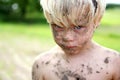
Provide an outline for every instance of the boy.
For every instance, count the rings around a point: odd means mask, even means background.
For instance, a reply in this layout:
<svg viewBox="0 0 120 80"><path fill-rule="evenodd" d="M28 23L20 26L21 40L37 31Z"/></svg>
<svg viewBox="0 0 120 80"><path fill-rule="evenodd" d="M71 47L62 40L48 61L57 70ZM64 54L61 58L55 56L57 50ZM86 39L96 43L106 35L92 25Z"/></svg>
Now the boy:
<svg viewBox="0 0 120 80"><path fill-rule="evenodd" d="M48 51L46 52L37 57L33 65L32 76L33 80L120 80L120 57L116 51L103 47L99 45L91 40L92 36L102 17L106 6L104 2L106 1L102 0L41 0L41 4L43 8L45 16L52 29L53 35L55 42L59 45Z"/></svg>

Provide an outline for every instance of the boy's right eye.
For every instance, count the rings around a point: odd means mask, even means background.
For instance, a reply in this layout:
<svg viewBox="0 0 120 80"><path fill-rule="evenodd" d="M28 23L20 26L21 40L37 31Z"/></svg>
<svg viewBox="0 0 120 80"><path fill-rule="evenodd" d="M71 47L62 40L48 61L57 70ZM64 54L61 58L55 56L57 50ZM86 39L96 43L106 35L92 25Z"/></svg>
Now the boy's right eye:
<svg viewBox="0 0 120 80"><path fill-rule="evenodd" d="M64 30L63 27L57 26L59 25L54 25L54 29L58 31L63 31Z"/></svg>

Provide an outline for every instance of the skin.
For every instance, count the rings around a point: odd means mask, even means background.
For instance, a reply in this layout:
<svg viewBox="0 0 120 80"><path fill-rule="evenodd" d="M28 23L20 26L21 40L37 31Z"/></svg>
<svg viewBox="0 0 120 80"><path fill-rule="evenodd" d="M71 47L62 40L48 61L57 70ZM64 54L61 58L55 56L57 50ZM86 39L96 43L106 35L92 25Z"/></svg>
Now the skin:
<svg viewBox="0 0 120 80"><path fill-rule="evenodd" d="M51 28L53 33L53 36L55 41L58 45L51 50L38 56L35 61L33 65L32 74L32 80L120 80L120 57L118 53L118 52L115 51L101 46L91 40L93 33L95 29L94 25L84 26L78 26L72 25L68 27L64 26L59 26L55 24L51 24Z"/></svg>
<svg viewBox="0 0 120 80"><path fill-rule="evenodd" d="M94 28L91 24L90 27L82 26L76 26L72 25L69 27L63 27L65 26L61 27L57 25L53 24L51 26L52 28L54 39L57 44L63 49L66 54L70 55L74 54L78 54L87 48L89 48L89 45L93 46L91 45L91 41L90 40L93 34L94 30L93 30Z"/></svg>

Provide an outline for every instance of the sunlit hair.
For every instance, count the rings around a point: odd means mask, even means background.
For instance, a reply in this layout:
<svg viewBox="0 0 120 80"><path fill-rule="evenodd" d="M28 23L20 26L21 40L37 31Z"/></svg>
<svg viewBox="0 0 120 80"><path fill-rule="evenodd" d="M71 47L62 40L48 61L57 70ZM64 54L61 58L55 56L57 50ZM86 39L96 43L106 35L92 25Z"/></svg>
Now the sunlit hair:
<svg viewBox="0 0 120 80"><path fill-rule="evenodd" d="M105 5L105 0L40 0L41 5L42 5L45 16L48 22L48 23L52 24L56 24L62 27L63 25L68 27L68 26L72 25L79 26L77 25L81 26L79 25L83 26L87 26L92 23L93 24L96 26L98 26L101 19L105 10L106 4Z"/></svg>

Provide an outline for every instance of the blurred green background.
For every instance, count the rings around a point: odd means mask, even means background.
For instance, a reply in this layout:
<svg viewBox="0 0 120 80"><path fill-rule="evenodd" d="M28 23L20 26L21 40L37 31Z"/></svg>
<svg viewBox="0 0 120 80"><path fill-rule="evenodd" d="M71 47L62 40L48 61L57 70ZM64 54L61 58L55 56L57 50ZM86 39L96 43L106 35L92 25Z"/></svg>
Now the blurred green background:
<svg viewBox="0 0 120 80"><path fill-rule="evenodd" d="M45 19L43 15L42 9L40 5L39 4L39 0L0 0L0 80L31 80L31 67L33 63L35 57L40 53L50 49L55 45L50 28ZM95 32L93 39L100 44L109 48L111 48L120 52L120 5L118 4L108 4L104 15L100 25Z"/></svg>

